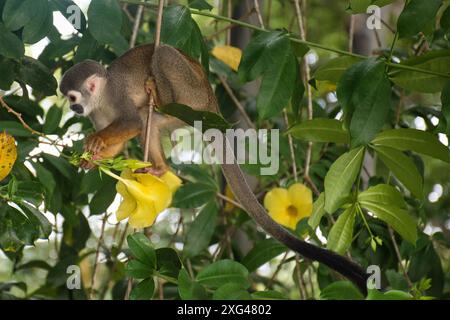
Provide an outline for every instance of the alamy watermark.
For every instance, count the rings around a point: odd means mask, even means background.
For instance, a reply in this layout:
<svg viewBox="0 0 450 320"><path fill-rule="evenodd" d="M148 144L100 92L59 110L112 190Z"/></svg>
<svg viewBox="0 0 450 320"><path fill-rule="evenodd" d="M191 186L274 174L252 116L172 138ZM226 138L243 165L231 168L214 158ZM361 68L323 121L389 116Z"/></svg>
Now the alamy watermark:
<svg viewBox="0 0 450 320"><path fill-rule="evenodd" d="M252 129L227 129L225 133L217 129L209 129L202 133L202 129L203 125L201 121L195 121L193 135L188 128L181 128L173 131L171 135L171 141L177 144L172 148L171 155L172 161L176 164L189 164L194 162L200 164L230 164L234 163L241 164L257 165L259 167L260 175L274 175L278 173L279 167L279 129L262 129L258 130ZM196 157L187 157L182 155L188 152L196 152ZM226 141L228 148L223 148Z"/></svg>
<svg viewBox="0 0 450 320"><path fill-rule="evenodd" d="M67 277L66 284L67 289L72 290L77 290L81 289L81 271L79 266L77 265L71 265L67 267L66 272L69 276Z"/></svg>
<svg viewBox="0 0 450 320"><path fill-rule="evenodd" d="M369 30L380 30L382 27L381 12L381 8L376 5L372 5L368 7L366 12L369 16L366 21L366 25Z"/></svg>
<svg viewBox="0 0 450 320"><path fill-rule="evenodd" d="M67 19L77 31L81 29L81 14L82 16L81 9L76 5L70 5L69 7L68 5L66 12L68 15Z"/></svg>
<svg viewBox="0 0 450 320"><path fill-rule="evenodd" d="M379 266L377 265L371 265L367 267L366 272L369 276L366 283L367 283L367 287L370 291L375 289L380 290L381 288L381 270Z"/></svg>

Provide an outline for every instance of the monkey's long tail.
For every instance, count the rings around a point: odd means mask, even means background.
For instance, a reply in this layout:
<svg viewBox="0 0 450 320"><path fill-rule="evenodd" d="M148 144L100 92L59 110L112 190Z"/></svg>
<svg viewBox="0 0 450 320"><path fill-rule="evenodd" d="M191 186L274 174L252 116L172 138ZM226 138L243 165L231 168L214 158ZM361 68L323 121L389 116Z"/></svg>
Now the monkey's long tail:
<svg viewBox="0 0 450 320"><path fill-rule="evenodd" d="M324 264L343 275L355 284L365 296L367 293L367 275L361 267L352 261L331 251L313 245L299 239L290 233L273 220L255 196L247 183L244 175L239 165L235 163L231 164L222 164L222 171L236 198L243 206L255 221L269 234L292 250L307 258ZM232 152L230 148L225 147L226 152Z"/></svg>

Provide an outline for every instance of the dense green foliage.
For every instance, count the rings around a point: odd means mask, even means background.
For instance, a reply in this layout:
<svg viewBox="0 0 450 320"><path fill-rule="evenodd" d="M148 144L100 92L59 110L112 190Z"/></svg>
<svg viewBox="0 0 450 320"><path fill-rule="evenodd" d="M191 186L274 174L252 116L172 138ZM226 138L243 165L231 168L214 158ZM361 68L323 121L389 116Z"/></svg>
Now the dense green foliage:
<svg viewBox="0 0 450 320"><path fill-rule="evenodd" d="M212 48L225 42L224 32L214 34L224 26L227 7L213 8L210 1L192 0L170 5L164 9L161 42L177 47L200 62L208 72L226 120L209 115L198 114L179 104L165 110L189 122L204 117L207 127L228 128L229 124L236 124L236 108L222 81L226 80L257 128L280 129L280 170L275 176L258 176L257 165L244 165L244 169L258 181L255 192L259 197L277 186L287 187L295 182L291 167L298 168L298 178L316 192L312 216L298 223L295 235L336 252L349 255L365 268L372 265L380 266L382 284L389 292L370 291L368 299L450 298L450 157L448 143L450 129L450 1L407 0L401 12L387 19L394 33L383 27L387 39L370 58L345 52L348 37L343 26L351 15L364 12L370 4L385 6L396 1L353 0L349 1L308 0L308 43L299 40L293 1L269 1L264 1L263 18L272 18L265 30L256 25L248 45L244 49L238 73L210 54ZM128 49L137 8L136 1L94 0L80 17L80 28L64 38L55 26L53 13L57 12L72 22L68 7L79 8L72 0L0 0L0 91L4 101L0 108L0 132L6 131L17 140L18 158L11 173L0 185L0 298L124 299L129 280L133 283L130 299L283 299L300 297L315 299L365 299L358 290L322 265L300 258L272 239L267 238L238 206L232 206L217 195L226 193L219 166L205 165L172 165L185 182L175 195L171 209L146 233L135 232L124 223L116 224L110 206L116 197L115 180L94 170L84 171L70 164L70 155L82 152L83 137L93 132L92 123L69 112L68 105L57 93L57 83L62 73L74 64L88 58L108 64ZM148 5L145 9L136 44L152 43L155 32L155 5ZM82 289L67 289L68 266L80 266ZM141 160L143 154L136 139L128 144L127 156ZM304 82L304 56L313 57L311 78ZM312 87L313 119L307 119L307 86ZM245 84L260 79L261 85L256 94L246 89ZM33 57L33 45L47 39L45 49ZM216 15L217 25L210 25L210 14ZM311 161L307 153L309 142L313 142ZM7 110L6 105L21 114L21 118ZM289 134L293 137L293 151L289 144ZM284 122L284 110L290 124Z"/></svg>

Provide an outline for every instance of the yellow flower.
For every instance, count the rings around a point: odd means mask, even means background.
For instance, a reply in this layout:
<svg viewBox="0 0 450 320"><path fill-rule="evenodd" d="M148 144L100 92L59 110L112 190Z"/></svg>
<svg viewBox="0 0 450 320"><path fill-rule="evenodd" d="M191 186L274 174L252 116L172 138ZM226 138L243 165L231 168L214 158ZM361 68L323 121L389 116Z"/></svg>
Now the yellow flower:
<svg viewBox="0 0 450 320"><path fill-rule="evenodd" d="M157 215L169 207L171 203L173 194L181 184L181 180L176 175L169 171L164 174L161 178L148 174L133 173L129 170L124 170L120 177L114 176L119 180L116 186L117 192L121 195L123 199L116 213L117 219L120 221L129 217L129 224L135 228L144 228L152 225L156 219Z"/></svg>
<svg viewBox="0 0 450 320"><path fill-rule="evenodd" d="M311 190L304 185L299 183L295 183L287 189L281 188L275 188L267 193L264 199L264 205L273 219L280 224L291 229L295 230L297 224L302 218L307 217L311 214L313 202Z"/></svg>
<svg viewBox="0 0 450 320"><path fill-rule="evenodd" d="M235 199L234 195L231 189L228 184L227 184L225 188L225 196L232 200L236 200ZM235 205L230 202L227 201L224 208L224 211L228 213L233 211L235 209Z"/></svg>
<svg viewBox="0 0 450 320"><path fill-rule="evenodd" d="M214 47L211 53L215 57L219 60L220 60L230 67L232 70L237 71L241 60L242 55L242 51L238 48L230 46L218 46Z"/></svg>
<svg viewBox="0 0 450 320"><path fill-rule="evenodd" d="M5 132L0 134L0 181L4 179L10 172L17 158L17 149L15 143L15 139L10 135Z"/></svg>

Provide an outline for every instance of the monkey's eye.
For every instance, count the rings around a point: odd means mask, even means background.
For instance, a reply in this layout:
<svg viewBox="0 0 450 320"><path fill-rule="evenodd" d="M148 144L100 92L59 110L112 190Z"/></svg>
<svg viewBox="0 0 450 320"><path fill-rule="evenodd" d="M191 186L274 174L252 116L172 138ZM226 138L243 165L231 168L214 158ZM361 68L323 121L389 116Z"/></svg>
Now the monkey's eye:
<svg viewBox="0 0 450 320"><path fill-rule="evenodd" d="M76 97L72 95L70 95L69 98L70 102L75 102L76 101Z"/></svg>

